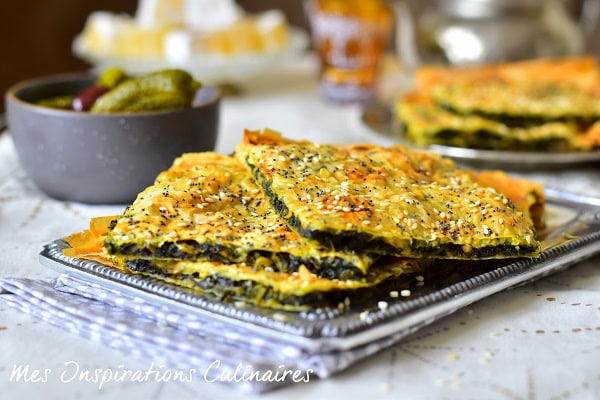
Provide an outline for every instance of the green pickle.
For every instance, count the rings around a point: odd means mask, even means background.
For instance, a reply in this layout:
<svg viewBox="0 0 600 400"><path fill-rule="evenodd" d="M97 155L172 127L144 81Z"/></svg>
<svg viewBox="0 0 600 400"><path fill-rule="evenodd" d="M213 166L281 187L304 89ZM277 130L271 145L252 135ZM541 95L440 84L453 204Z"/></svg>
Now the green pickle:
<svg viewBox="0 0 600 400"><path fill-rule="evenodd" d="M59 96L40 100L35 103L36 105L49 108L67 110L71 109L71 104L73 96L68 95L66 96Z"/></svg>
<svg viewBox="0 0 600 400"><path fill-rule="evenodd" d="M112 67L105 70L98 78L96 82L96 86L103 86L109 88L113 88L130 78L123 69L119 67Z"/></svg>
<svg viewBox="0 0 600 400"><path fill-rule="evenodd" d="M168 69L139 77L124 80L108 92L97 99L89 112L96 113L134 112L160 110L167 110L191 107L196 91L201 87L201 83L197 81L187 72L179 69Z"/></svg>

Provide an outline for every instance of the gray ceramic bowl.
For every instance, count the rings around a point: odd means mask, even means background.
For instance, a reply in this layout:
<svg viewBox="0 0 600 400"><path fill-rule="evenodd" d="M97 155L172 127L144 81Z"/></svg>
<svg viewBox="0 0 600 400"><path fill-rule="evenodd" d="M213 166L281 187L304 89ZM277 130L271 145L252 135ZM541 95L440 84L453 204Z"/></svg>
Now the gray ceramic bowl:
<svg viewBox="0 0 600 400"><path fill-rule="evenodd" d="M22 166L37 186L47 194L56 199L89 203L124 204L132 202L138 193L153 182L159 172L169 167L175 158L185 152L209 151L214 149L218 128L220 96L218 89L203 86L198 92L192 108L169 111L99 115L89 113L51 109L32 104L38 100L60 95L73 94L94 82L95 77L85 74L71 74L45 77L18 83L6 92L7 122Z"/></svg>

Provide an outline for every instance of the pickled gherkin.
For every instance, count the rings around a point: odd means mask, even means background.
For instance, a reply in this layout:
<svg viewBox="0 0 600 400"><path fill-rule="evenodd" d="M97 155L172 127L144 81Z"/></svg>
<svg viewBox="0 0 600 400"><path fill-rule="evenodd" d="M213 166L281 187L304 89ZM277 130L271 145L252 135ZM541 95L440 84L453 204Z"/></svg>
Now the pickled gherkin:
<svg viewBox="0 0 600 400"><path fill-rule="evenodd" d="M187 72L179 69L168 69L124 81L96 100L90 111L95 113L135 112L161 110L166 110L191 107L196 91L201 87L201 83L197 81Z"/></svg>
<svg viewBox="0 0 600 400"><path fill-rule="evenodd" d="M130 78L122 68L118 67L111 67L103 71L96 81L96 85L105 87L109 88L113 88Z"/></svg>

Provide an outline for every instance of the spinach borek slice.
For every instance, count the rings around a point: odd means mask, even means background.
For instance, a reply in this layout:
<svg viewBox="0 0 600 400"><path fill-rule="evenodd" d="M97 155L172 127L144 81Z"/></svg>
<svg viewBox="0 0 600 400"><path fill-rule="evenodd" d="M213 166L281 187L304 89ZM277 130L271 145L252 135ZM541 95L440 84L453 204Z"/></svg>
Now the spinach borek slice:
<svg viewBox="0 0 600 400"><path fill-rule="evenodd" d="M564 151L576 150L582 147L581 138L585 132L574 122L547 122L540 125L524 127L511 127L495 120L486 118L476 115L460 115L444 109L427 99L409 95L399 100L397 104L397 117L404 131L405 139L419 146L427 146L433 144L437 144L478 149L537 151L541 150Z"/></svg>
<svg viewBox="0 0 600 400"><path fill-rule="evenodd" d="M341 146L310 144L259 145L240 146L238 150L274 207L294 230L303 236L339 250L367 251L403 257L421 257L467 259L479 259L538 256L540 248L531 219L519 212L508 198L492 188L479 185L468 172L456 168L452 161L424 152L411 151L403 146L383 147L372 145Z"/></svg>
<svg viewBox="0 0 600 400"><path fill-rule="evenodd" d="M584 89L579 85L563 82L551 82L536 80L525 80L518 82L508 82L502 79L489 79L481 81L447 82L432 87L430 94L436 103L461 115L478 115L499 121L511 126L525 126L554 121L588 123L600 119L600 89L595 85L590 85Z"/></svg>
<svg viewBox="0 0 600 400"><path fill-rule="evenodd" d="M291 311L308 310L317 307L335 307L349 297L363 298L369 295L381 296L382 290L389 287L396 290L409 287L410 282L415 280L415 276L421 273L424 265L429 262L407 259L392 259L371 268L362 280L342 280L319 277L303 266L295 273L285 273L256 268L245 264L230 264L212 261L180 261L173 263L155 260L135 260L127 263L129 269L138 273L160 279L177 286L187 288L207 297L224 302L241 301L258 306Z"/></svg>
<svg viewBox="0 0 600 400"><path fill-rule="evenodd" d="M340 252L303 238L289 228L281 218L272 208L242 163L231 157L209 152L186 154L176 160L170 169L161 173L153 185L144 190L118 220L107 236L105 247L108 253L130 259L184 259L189 260L206 259L229 263L245 263L254 267L287 273L296 272L302 264L319 276L335 279L362 279L376 256L349 251Z"/></svg>

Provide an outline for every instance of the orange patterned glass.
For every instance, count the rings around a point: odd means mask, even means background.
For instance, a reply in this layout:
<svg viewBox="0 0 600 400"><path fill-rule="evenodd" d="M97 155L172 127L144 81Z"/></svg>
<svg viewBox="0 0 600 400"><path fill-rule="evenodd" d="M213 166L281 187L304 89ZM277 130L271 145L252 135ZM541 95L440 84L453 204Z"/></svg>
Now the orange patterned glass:
<svg viewBox="0 0 600 400"><path fill-rule="evenodd" d="M393 15L391 8L382 0L307 0L305 4L311 27L314 47L318 53L321 63L320 80L325 97L334 101L349 102L366 101L375 97L376 87L380 64L391 30Z"/></svg>

